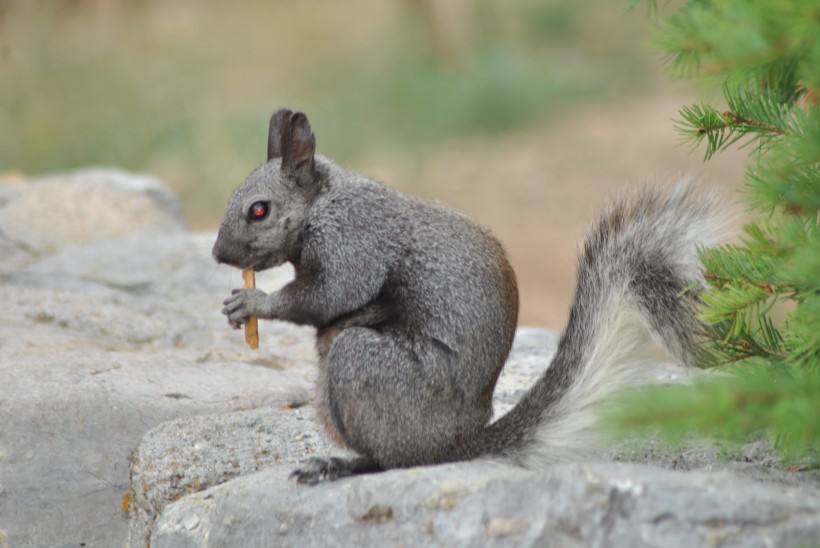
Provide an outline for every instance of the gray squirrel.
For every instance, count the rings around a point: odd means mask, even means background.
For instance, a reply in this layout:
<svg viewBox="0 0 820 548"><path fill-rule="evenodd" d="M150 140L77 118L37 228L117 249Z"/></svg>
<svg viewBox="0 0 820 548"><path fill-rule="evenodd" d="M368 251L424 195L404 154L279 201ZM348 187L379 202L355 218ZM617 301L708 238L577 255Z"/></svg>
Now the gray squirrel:
<svg viewBox="0 0 820 548"><path fill-rule="evenodd" d="M589 230L579 257L577 285L568 320L550 366L511 411L493 423L493 390L511 347L517 323L519 302L515 274L499 241L486 229L457 212L437 204L410 198L339 166L315 152L316 141L305 115L281 108L270 118L267 160L231 196L212 251L216 262L259 271L290 262L295 268L295 279L271 295L256 289L235 289L223 305L230 325L238 329L250 316L315 326L319 365L315 405L321 422L333 440L357 453L358 458L312 458L293 473L298 483L310 484L360 473L481 458L499 459L530 467L577 457L594 444L594 408L618 389L632 385L645 367L646 350L654 338L680 363L691 364L696 352L698 288L704 284L695 246L716 243L715 200L682 183L667 191L649 187L607 205Z"/></svg>

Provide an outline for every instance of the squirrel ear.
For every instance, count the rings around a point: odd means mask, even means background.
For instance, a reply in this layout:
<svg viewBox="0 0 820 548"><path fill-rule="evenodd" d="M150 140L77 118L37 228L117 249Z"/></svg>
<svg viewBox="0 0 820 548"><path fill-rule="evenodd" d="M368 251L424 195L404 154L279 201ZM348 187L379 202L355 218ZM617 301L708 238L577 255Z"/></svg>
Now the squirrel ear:
<svg viewBox="0 0 820 548"><path fill-rule="evenodd" d="M294 171L301 171L308 163L312 170L316 144L315 137L311 130L307 117L304 113L298 112L293 114L290 119L290 157L288 162Z"/></svg>
<svg viewBox="0 0 820 548"><path fill-rule="evenodd" d="M314 172L315 137L312 132L306 115L300 112L294 113L287 109L280 109L271 116L269 125L268 148L268 161L275 158L281 158L281 169L296 179L297 183L301 184L312 183Z"/></svg>
<svg viewBox="0 0 820 548"><path fill-rule="evenodd" d="M282 169L292 175L300 185L311 184L314 179L314 157L316 144L315 137L311 130L308 120L305 114L299 112L291 114L289 123L290 131L288 136L283 142Z"/></svg>
<svg viewBox="0 0 820 548"><path fill-rule="evenodd" d="M275 158L281 158L283 155L283 145L290 133L290 122L293 112L287 109L279 109L270 117L269 128L267 156L268 161Z"/></svg>

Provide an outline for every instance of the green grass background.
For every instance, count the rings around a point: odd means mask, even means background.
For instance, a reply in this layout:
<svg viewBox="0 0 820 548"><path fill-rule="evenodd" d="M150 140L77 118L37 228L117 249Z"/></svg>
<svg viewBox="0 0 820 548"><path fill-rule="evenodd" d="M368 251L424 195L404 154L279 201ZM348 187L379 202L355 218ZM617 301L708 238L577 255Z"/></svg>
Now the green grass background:
<svg viewBox="0 0 820 548"><path fill-rule="evenodd" d="M398 150L411 164L440 143L476 134L502 137L506 132L547 123L589 103L612 102L647 91L659 62L645 46L648 23L644 13L625 13L623 2L603 0L392 1L314 1L72 0L0 0L0 172L35 174L89 165L111 165L158 174L181 196L189 221L195 226L214 226L229 191L264 158L267 118L277 106L306 110L317 135L320 151L345 163L378 149Z"/></svg>

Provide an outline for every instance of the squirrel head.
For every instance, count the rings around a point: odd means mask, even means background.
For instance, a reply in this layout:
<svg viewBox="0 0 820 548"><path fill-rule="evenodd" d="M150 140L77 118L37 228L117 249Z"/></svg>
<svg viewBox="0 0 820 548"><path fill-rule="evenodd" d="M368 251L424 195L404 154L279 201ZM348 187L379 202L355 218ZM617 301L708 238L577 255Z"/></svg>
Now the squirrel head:
<svg viewBox="0 0 820 548"><path fill-rule="evenodd" d="M259 271L280 265L298 256L298 239L310 206L318 191L319 179L315 166L315 139L306 116L302 113L280 108L270 119L268 142L268 161L253 171L231 196L212 251L215 261L241 268L252 268Z"/></svg>

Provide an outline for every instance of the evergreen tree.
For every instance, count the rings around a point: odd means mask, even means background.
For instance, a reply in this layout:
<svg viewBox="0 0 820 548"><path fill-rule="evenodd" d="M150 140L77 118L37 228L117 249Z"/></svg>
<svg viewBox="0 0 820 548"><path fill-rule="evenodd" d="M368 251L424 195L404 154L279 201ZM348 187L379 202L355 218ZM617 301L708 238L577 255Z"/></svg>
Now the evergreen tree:
<svg viewBox="0 0 820 548"><path fill-rule="evenodd" d="M712 375L690 387L654 388L637 397L631 394L615 420L631 429L648 430L658 425L667 438L678 439L693 431L716 438L744 441L755 435L770 435L786 461L801 460L816 467L820 422L820 232L817 227L820 204L820 0L690 0L672 13L658 16L655 44L669 56L670 70L678 75L720 82L725 105L719 108L702 102L681 109L677 129L694 147L703 148L706 160L731 146L746 147L750 154L742 190L753 220L744 227L743 243L701 251L707 283L700 316L704 324L702 366L722 368L726 375Z"/></svg>

